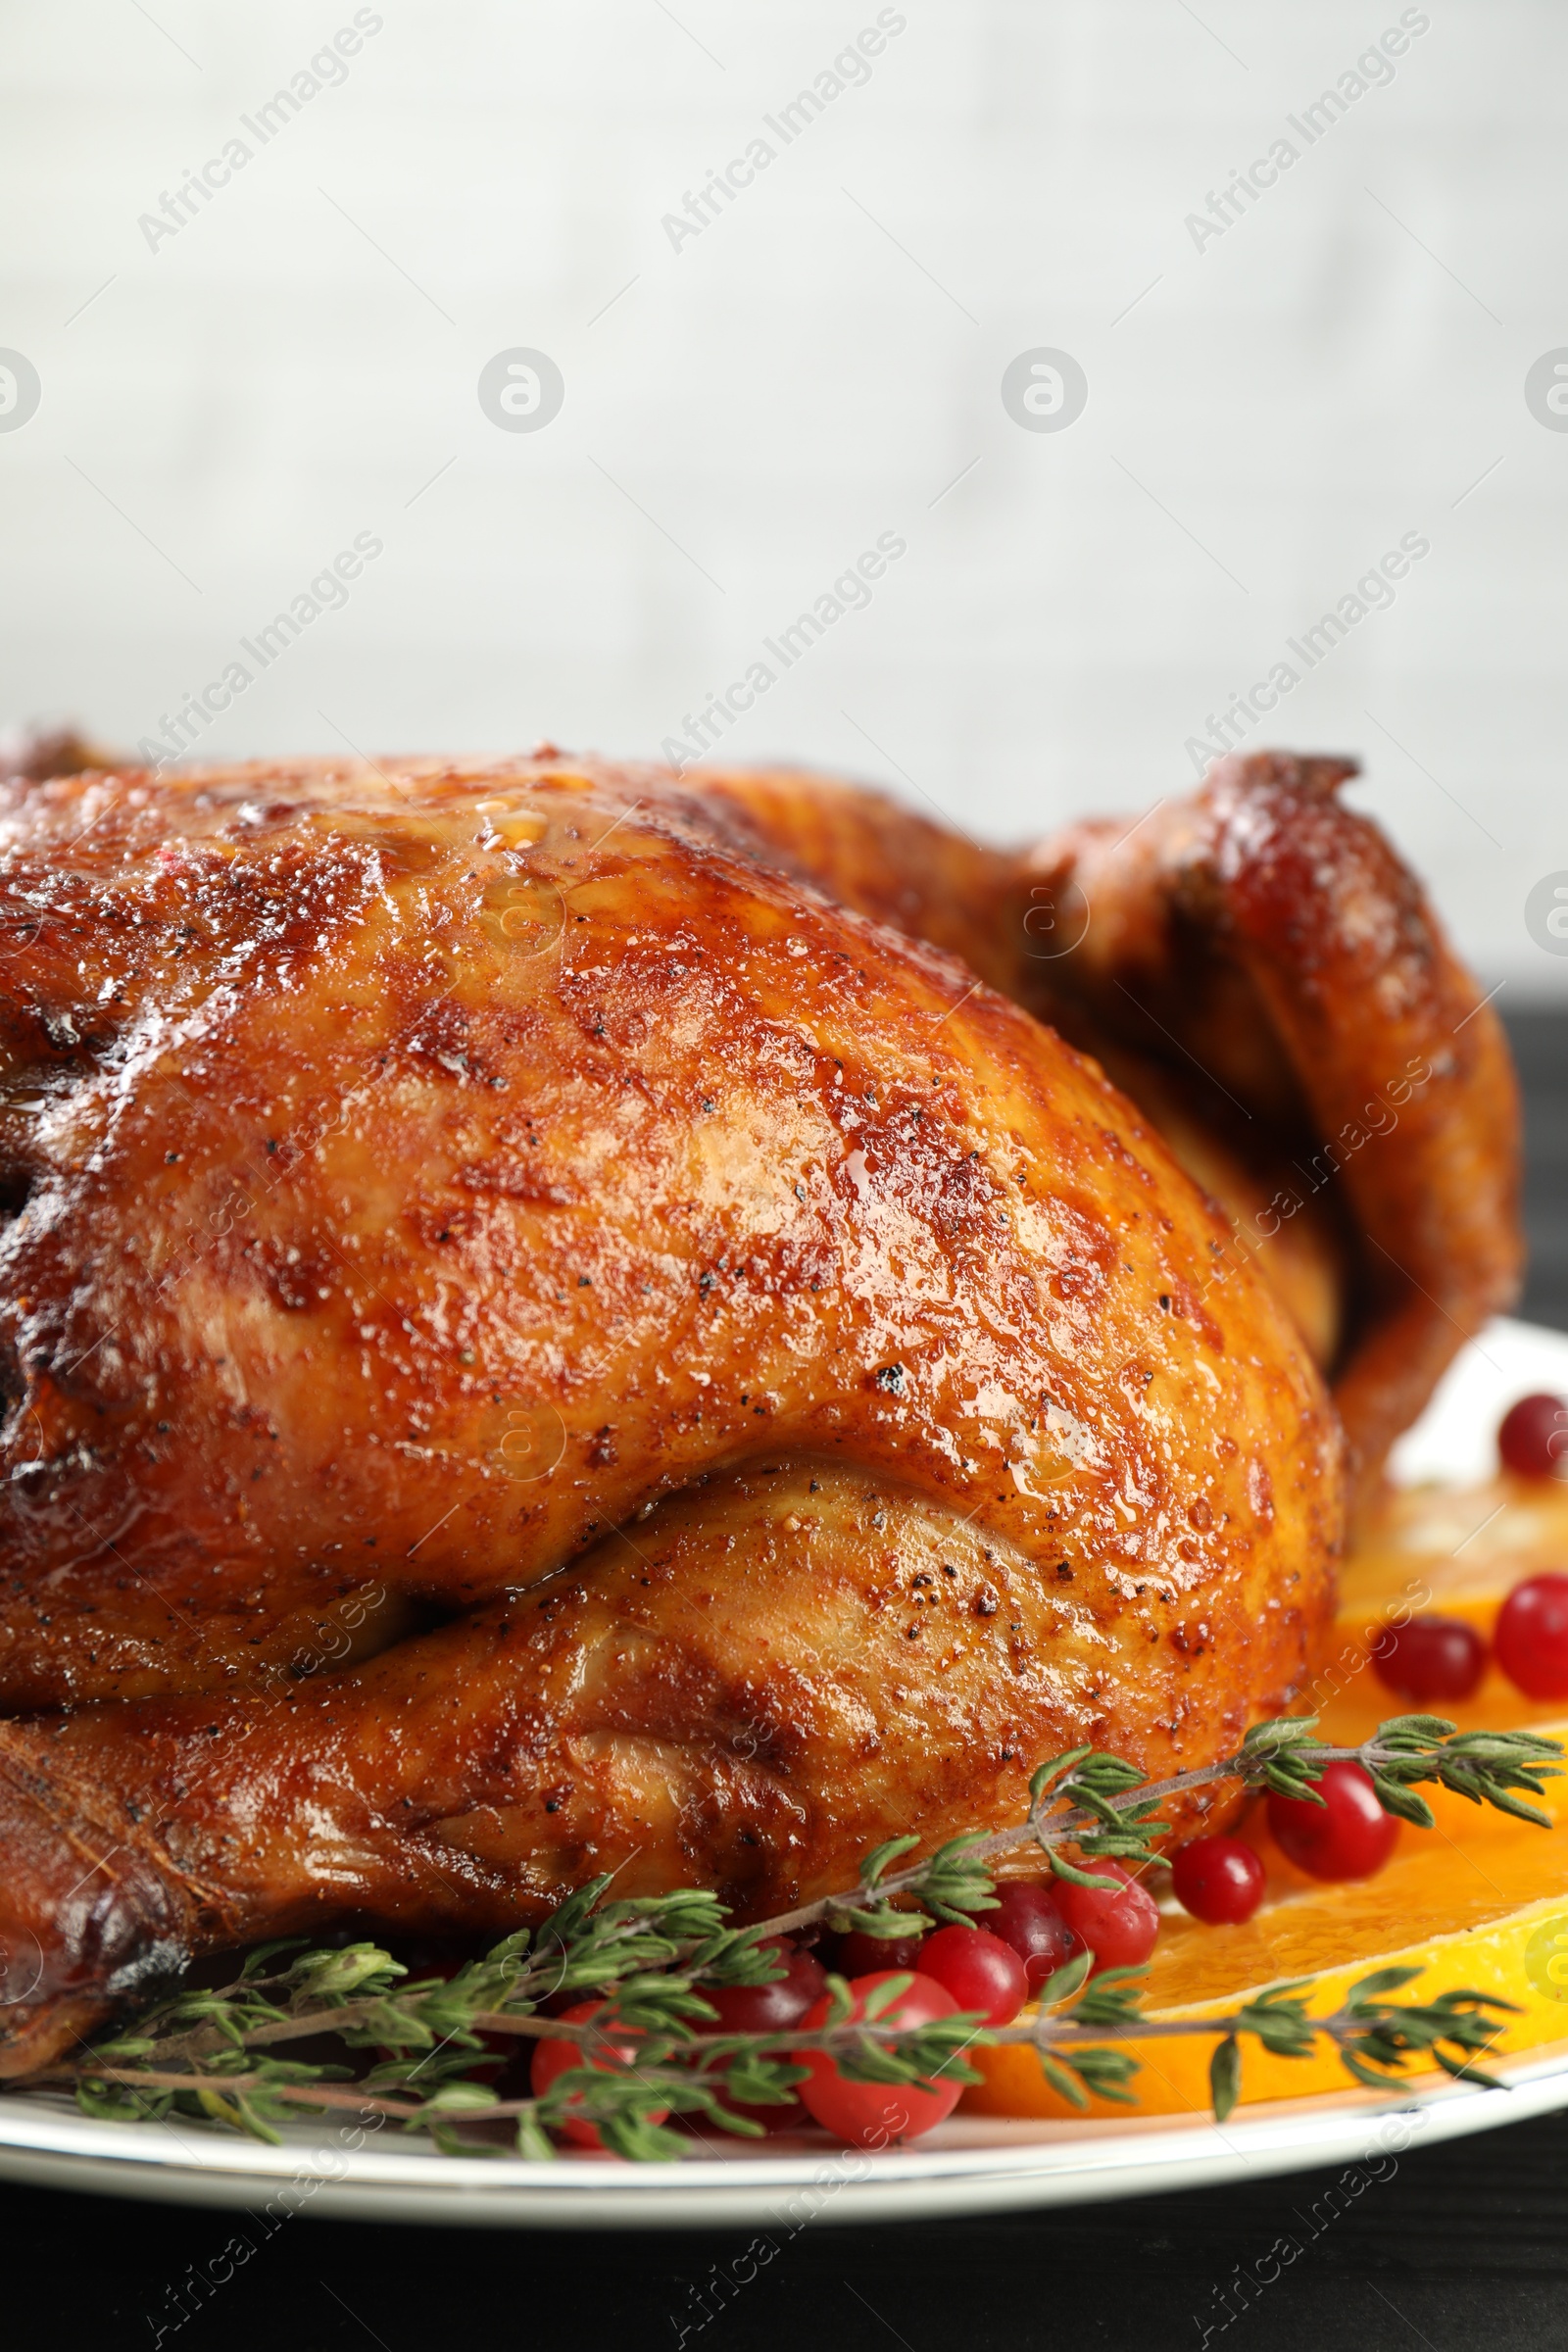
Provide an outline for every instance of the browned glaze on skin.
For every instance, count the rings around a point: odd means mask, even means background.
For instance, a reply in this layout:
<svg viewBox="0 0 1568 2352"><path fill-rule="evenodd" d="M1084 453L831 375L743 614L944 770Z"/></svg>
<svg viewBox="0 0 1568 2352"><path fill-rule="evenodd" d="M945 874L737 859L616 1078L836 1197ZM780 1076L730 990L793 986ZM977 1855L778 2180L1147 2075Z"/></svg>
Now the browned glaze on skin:
<svg viewBox="0 0 1568 2352"><path fill-rule="evenodd" d="M862 911L958 953L987 980L1094 1054L1160 1131L1182 1164L1226 1209L1239 1239L1285 1299L1334 1384L1363 1496L1375 1491L1389 1445L1416 1416L1460 1344L1516 1296L1521 1259L1518 1098L1501 1025L1450 950L1419 885L1376 827L1337 798L1354 762L1263 754L1220 760L1196 795L1163 803L1144 817L1082 823L1019 856L983 849L878 795L789 772L704 778L710 790L748 813L783 856Z"/></svg>
<svg viewBox="0 0 1568 2352"><path fill-rule="evenodd" d="M294 1917L360 1909L482 1925L520 1915L637 1838L649 1884L713 1878L752 1910L833 1876L868 1838L1010 1813L1033 1756L1089 1733L1149 1760L1204 1754L1294 1687L1326 1616L1342 1514L1339 1427L1296 1327L1249 1264L1216 1285L1228 1229L1101 1071L945 955L835 906L780 869L757 831L664 774L552 759L470 767L259 768L75 779L14 792L3 829L0 1155L9 1197L0 1331L8 1355L0 1633L6 1936L43 1948L39 1990L11 2020L13 2072L169 1954ZM367 1603L470 1613L336 1674L285 1685L300 1627ZM928 1602L895 1627L897 1572L933 1531L963 1579L991 1546L996 1614ZM758 1494L809 1460L831 1465L817 1521L795 1503L751 1566ZM653 1504L657 1570L602 1540ZM873 1488L894 1537L866 1552L854 1514ZM750 1676L763 1733L732 1730ZM834 1647L826 1594L855 1639Z"/></svg>

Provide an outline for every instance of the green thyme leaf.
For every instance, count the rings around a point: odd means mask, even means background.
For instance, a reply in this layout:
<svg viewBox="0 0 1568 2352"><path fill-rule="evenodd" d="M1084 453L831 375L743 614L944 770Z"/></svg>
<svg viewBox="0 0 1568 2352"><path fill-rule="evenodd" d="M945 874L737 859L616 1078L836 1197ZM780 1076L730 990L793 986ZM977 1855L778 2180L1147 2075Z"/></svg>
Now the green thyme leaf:
<svg viewBox="0 0 1568 2352"><path fill-rule="evenodd" d="M1241 2055L1237 2037L1233 2033L1215 2046L1210 2063L1209 2080L1212 2109L1216 2121L1223 2125L1235 2108L1241 2090Z"/></svg>

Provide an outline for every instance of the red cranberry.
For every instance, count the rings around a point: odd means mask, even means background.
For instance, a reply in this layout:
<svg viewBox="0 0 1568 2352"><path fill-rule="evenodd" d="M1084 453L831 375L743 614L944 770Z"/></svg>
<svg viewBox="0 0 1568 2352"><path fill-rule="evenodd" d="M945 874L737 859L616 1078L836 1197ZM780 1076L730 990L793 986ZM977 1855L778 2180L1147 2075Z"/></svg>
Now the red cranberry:
<svg viewBox="0 0 1568 2352"><path fill-rule="evenodd" d="M1214 1837L1196 1840L1179 1850L1172 1862L1174 1892L1187 1911L1205 1924L1243 1924L1254 1915L1262 1898L1266 1875L1260 1857L1245 1839L1229 1837Z"/></svg>
<svg viewBox="0 0 1568 2352"><path fill-rule="evenodd" d="M767 1939L760 1948L776 1950L787 1961L786 1975L761 1985L699 1988L718 2013L717 2021L709 2031L719 2033L775 2033L796 2025L826 1992L827 1972L811 1951L795 1946L786 1936ZM808 2120L797 2096L791 2095L787 2100L764 2105L726 2098L723 2103L734 2112L753 2120L770 2133L801 2129Z"/></svg>
<svg viewBox="0 0 1568 2352"><path fill-rule="evenodd" d="M1503 1672L1527 1695L1541 1701L1568 1696L1568 1575L1545 1573L1523 1581L1510 1592L1500 1611L1494 1632L1494 1654Z"/></svg>
<svg viewBox="0 0 1568 2352"><path fill-rule="evenodd" d="M1324 1803L1269 1793L1267 1818L1275 1839L1291 1861L1307 1874L1326 1883L1369 1879L1386 1864L1397 1837L1398 1821L1380 1806L1369 1773L1353 1758L1329 1761L1316 1785Z"/></svg>
<svg viewBox="0 0 1568 2352"><path fill-rule="evenodd" d="M1094 1954L1097 1969L1140 1965L1152 1955L1158 1935L1159 1915L1155 1903L1145 1887L1117 1861L1096 1862L1092 1872L1101 1883L1092 1888L1060 1880L1055 1896L1066 1924Z"/></svg>
<svg viewBox="0 0 1568 2352"><path fill-rule="evenodd" d="M1029 1984L1024 1963L1010 1943L986 1929L953 1924L929 1935L920 1953L918 1973L942 1984L960 2010L980 2010L989 2026L1004 2026L1017 2016L1027 1997Z"/></svg>
<svg viewBox="0 0 1568 2352"><path fill-rule="evenodd" d="M1464 1620L1434 1614L1414 1617L1401 1626L1382 1626L1373 1642L1371 1656L1376 1676L1395 1693L1413 1702L1466 1698L1474 1692L1486 1672L1487 1646L1479 1633Z"/></svg>
<svg viewBox="0 0 1568 2352"><path fill-rule="evenodd" d="M1504 1416L1496 1437L1502 1466L1520 1476L1537 1479L1557 1475L1563 1469L1568 1451L1568 1403L1558 1396L1539 1392L1519 1399Z"/></svg>
<svg viewBox="0 0 1568 2352"><path fill-rule="evenodd" d="M798 1948L782 1937L774 1937L759 1948L777 1952L788 1962L785 1975L761 1985L698 1988L717 2013L717 2023L710 2030L715 2033L775 2033L795 2025L826 1991L826 1971L811 1953Z"/></svg>
<svg viewBox="0 0 1568 2352"><path fill-rule="evenodd" d="M998 1907L984 1914L988 1931L1009 1945L1024 1963L1029 1992L1033 1993L1081 1948L1080 1939L1068 1926L1058 1906L1054 1884L1025 1880L1001 1881L997 1886Z"/></svg>
<svg viewBox="0 0 1568 2352"><path fill-rule="evenodd" d="M587 2066L595 2071L613 2072L635 2068L641 2034L636 2029L625 2029L607 2045L590 2040L580 2044L569 2039L540 2038L535 2043L530 2069L531 2089L540 2098L563 2072ZM604 2144L597 2127L569 2112L560 2127L566 2138L588 2147L601 2148ZM577 2003L563 2013L563 2023L584 2024L596 2017L605 2004L591 1999ZM665 2122L668 2110L659 2110L651 2120Z"/></svg>
<svg viewBox="0 0 1568 2352"><path fill-rule="evenodd" d="M869 1974L901 1973L917 1970L924 1936L920 1934L891 1938L874 1937L853 1930L841 1938L832 1965L835 1972L847 1979Z"/></svg>
<svg viewBox="0 0 1568 2352"><path fill-rule="evenodd" d="M917 2136L945 2120L956 2104L963 2086L950 2077L940 2078L928 2088L846 2079L832 2058L820 2050L808 2049L795 2053L808 2078L798 2086L801 2103L819 2124L849 2143L880 2148L894 2140ZM917 1973L902 1994L878 2014L879 2022L912 2028L955 2014L956 2005L943 1986ZM863 2017L865 2000L905 1971L883 1971L850 1980L849 1989L855 2001L852 2019ZM827 2024L828 2004L826 1997L808 2012L803 2024L811 2030Z"/></svg>

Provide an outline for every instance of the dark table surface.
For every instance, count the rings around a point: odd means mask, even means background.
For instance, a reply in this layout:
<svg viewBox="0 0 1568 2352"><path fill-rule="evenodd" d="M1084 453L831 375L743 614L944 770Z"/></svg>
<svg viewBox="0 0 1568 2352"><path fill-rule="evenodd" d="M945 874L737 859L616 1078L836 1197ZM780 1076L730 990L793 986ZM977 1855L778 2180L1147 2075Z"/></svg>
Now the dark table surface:
<svg viewBox="0 0 1568 2352"><path fill-rule="evenodd" d="M803 2229L685 2345L715 2352L838 2343L874 2352L1022 2352L1022 2347L1254 2345L1261 2352L1561 2351L1568 2346L1568 2115L1540 2120L1364 2168L1073 2211L941 2224ZM180 2325L171 2290L221 2253L234 2226L226 2215L10 2188L0 2189L0 2343L24 2346L178 2346L178 2352L423 2352L439 2345L677 2348L694 2288L746 2250L754 2232L564 2235L436 2230L298 2219L260 2243L254 2257ZM1521 1313L1568 1330L1568 1015L1522 1011L1508 1020L1529 1102L1532 1269ZM1227 2328L1220 2296L1237 2273L1277 2276ZM1270 2258L1281 2238L1298 2252Z"/></svg>

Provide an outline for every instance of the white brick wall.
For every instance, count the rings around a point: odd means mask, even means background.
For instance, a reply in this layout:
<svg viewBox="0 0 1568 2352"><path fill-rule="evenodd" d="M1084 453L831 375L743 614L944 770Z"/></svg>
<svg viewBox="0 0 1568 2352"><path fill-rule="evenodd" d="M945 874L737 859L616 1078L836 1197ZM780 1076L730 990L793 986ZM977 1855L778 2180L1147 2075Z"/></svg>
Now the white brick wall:
<svg viewBox="0 0 1568 2352"><path fill-rule="evenodd" d="M797 755L923 792L973 828L1009 832L1184 786L1187 738L1408 530L1432 550L1252 738L1368 755L1367 800L1429 874L1469 953L1517 999L1568 985L1568 966L1526 936L1522 902L1538 876L1568 864L1568 800L1561 783L1568 442L1526 411L1526 368L1568 336L1568 18L1542 5L1433 2L1390 84L1372 89L1228 231L1198 252L1183 220L1401 17L1390 0L1288 9L1248 1L1065 0L900 0L906 28L716 221L673 251L660 220L878 16L870 0L676 0L675 20L654 0L387 0L340 87L322 89L189 223L151 252L137 221L355 16L347 0L150 0L0 5L0 210L9 261L0 334L40 371L39 413L0 442L0 716L73 713L110 739L138 738L363 530L385 542L341 610L324 614L210 727L212 752L565 742L647 754L884 530L904 535L908 553L734 728L736 756ZM1088 411L1064 433L1020 431L998 397L1005 363L1032 345L1065 347L1088 370ZM511 345L542 347L564 371L565 407L540 433L499 432L475 398L483 362Z"/></svg>

